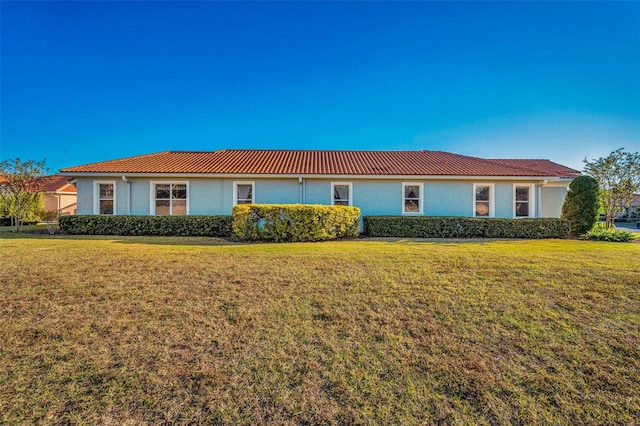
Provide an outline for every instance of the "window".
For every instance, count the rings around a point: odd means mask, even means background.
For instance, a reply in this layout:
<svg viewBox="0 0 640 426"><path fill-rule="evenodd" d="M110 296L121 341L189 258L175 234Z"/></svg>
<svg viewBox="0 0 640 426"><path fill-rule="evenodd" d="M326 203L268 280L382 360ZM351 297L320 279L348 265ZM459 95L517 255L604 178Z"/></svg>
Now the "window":
<svg viewBox="0 0 640 426"><path fill-rule="evenodd" d="M534 204L534 185L530 184L522 185L518 184L514 184L514 217L535 217Z"/></svg>
<svg viewBox="0 0 640 426"><path fill-rule="evenodd" d="M474 185L474 216L479 217L494 217L494 184L483 184L479 183Z"/></svg>
<svg viewBox="0 0 640 426"><path fill-rule="evenodd" d="M349 206L352 205L351 194L352 196L352 183L348 182L347 183L339 182L331 182L332 204L335 205L345 205Z"/></svg>
<svg viewBox="0 0 640 426"><path fill-rule="evenodd" d="M234 182L234 205L241 204L250 204L254 203L254 186L255 186L254 182Z"/></svg>
<svg viewBox="0 0 640 426"><path fill-rule="evenodd" d="M154 215L184 215L188 214L187 199L188 201L188 184L184 182L152 182L152 210Z"/></svg>
<svg viewBox="0 0 640 426"><path fill-rule="evenodd" d="M423 190L423 183L403 183L403 210L402 210L404 214L422 214L423 210L422 194Z"/></svg>
<svg viewBox="0 0 640 426"><path fill-rule="evenodd" d="M94 184L94 214L109 215L114 215L116 211L115 207L116 201L115 192L116 190L115 181L96 181Z"/></svg>

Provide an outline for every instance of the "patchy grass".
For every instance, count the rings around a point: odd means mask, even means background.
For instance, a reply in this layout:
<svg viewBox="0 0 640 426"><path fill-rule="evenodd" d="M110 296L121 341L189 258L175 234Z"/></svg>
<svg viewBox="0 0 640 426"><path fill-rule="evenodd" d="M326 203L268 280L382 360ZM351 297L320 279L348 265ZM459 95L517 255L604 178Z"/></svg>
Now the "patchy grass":
<svg viewBox="0 0 640 426"><path fill-rule="evenodd" d="M44 223L39 224L29 225L24 225L22 229L22 233L48 233L47 225ZM14 233L14 228L10 226L0 226L0 234L7 233ZM59 231L59 228L56 222L52 227L57 231Z"/></svg>
<svg viewBox="0 0 640 426"><path fill-rule="evenodd" d="M422 424L426 423L521 424L632 424L640 418L640 245L564 240L530 241L441 241L366 240L305 244L235 244L208 238L132 238L20 235L0 234L0 423L78 424L203 423L228 424Z"/></svg>

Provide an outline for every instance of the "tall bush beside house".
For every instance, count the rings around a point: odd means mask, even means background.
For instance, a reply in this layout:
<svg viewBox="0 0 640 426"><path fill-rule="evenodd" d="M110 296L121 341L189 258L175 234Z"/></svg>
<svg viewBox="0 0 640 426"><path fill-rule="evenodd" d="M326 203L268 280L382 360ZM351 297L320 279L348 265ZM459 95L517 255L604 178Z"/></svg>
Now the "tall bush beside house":
<svg viewBox="0 0 640 426"><path fill-rule="evenodd" d="M584 234L591 229L598 219L598 208L599 204L598 200L599 186L596 180L590 176L584 175L576 178L570 184L569 189L562 208L562 218L567 219L571 221L571 234L578 235Z"/></svg>
<svg viewBox="0 0 640 426"><path fill-rule="evenodd" d="M235 236L244 240L262 240L280 242L320 241L348 237L355 237L359 235L360 209L348 206L305 205L297 204L246 204L234 206L232 214L233 218L233 231Z"/></svg>

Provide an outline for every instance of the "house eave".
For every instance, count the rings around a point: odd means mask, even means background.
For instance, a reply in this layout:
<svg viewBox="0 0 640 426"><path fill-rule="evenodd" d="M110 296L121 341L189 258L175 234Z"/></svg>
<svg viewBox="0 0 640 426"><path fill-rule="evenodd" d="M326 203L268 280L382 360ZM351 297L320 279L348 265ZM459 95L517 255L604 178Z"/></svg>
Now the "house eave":
<svg viewBox="0 0 640 426"><path fill-rule="evenodd" d="M555 176L504 176L482 175L380 175L326 174L252 174L212 173L134 173L112 172L63 172L62 175L75 178L88 177L120 177L125 176L129 178L158 178L162 179L189 178L218 178L241 179L331 179L366 180L482 180L507 181L543 181L569 183L574 178L563 178Z"/></svg>

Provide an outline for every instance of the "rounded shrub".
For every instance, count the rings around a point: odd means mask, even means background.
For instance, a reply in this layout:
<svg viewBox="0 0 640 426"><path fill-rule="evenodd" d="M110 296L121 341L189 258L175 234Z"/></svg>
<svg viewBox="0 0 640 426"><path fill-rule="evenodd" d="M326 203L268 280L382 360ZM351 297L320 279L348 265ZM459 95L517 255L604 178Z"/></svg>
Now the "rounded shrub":
<svg viewBox="0 0 640 426"><path fill-rule="evenodd" d="M333 205L269 204L245 204L235 206L232 211L234 236L243 240L259 240L281 242L321 241L347 237L355 237L359 235L360 211L357 207Z"/></svg>
<svg viewBox="0 0 640 426"><path fill-rule="evenodd" d="M599 187L597 182L593 177L584 175L576 178L571 183L564 203L562 209L562 217L571 221L571 233L575 235L585 234L593 227L598 218L598 193Z"/></svg>

